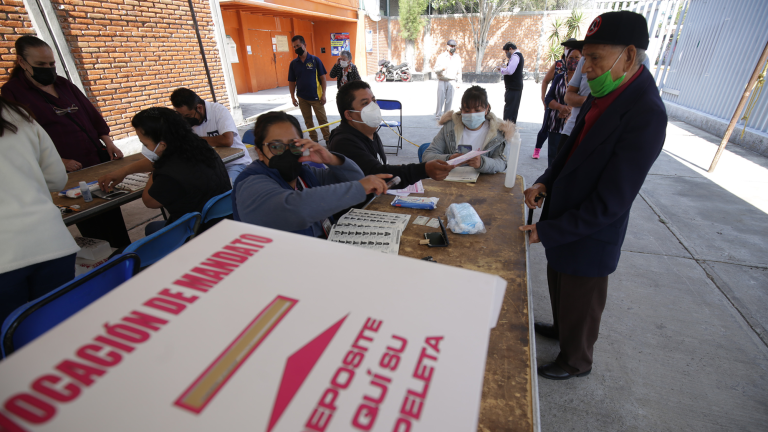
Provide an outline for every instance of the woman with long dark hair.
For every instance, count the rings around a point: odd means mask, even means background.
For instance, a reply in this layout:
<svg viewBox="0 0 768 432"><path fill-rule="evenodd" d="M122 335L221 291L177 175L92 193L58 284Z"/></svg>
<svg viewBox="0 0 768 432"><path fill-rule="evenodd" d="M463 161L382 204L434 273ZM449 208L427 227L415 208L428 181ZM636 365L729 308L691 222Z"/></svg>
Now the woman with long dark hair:
<svg viewBox="0 0 768 432"><path fill-rule="evenodd" d="M0 323L18 307L43 295L74 278L76 253L79 249L63 222L59 209L52 202L50 192L64 189L68 179L64 165L59 156L50 137L25 109L13 102L0 96L0 181L4 185L0 190L0 222L0 269Z"/></svg>
<svg viewBox="0 0 768 432"><path fill-rule="evenodd" d="M231 189L229 177L223 162L214 149L204 140L195 134L183 117L171 109L159 107L153 107L140 112L133 117L132 124L140 141L143 145L142 153L146 158L99 178L100 187L106 191L123 180L129 174L141 172L152 172L142 195L142 201L149 208L165 208L169 213L168 221L150 222L145 228L145 234L150 235L189 212L201 212L208 200Z"/></svg>
<svg viewBox="0 0 768 432"><path fill-rule="evenodd" d="M332 215L362 202L369 193L383 193L388 189L384 180L393 176L388 174L366 176L351 159L329 151L315 142L302 138L301 128L296 118L283 112L270 112L259 116L254 128L255 143L259 159L247 167L235 181L232 192L234 220L315 237L326 238L333 222ZM322 169L304 165L303 161L324 164L329 168Z"/></svg>
<svg viewBox="0 0 768 432"><path fill-rule="evenodd" d="M15 41L16 63L9 80L0 89L2 96L23 105L34 115L36 120L49 135L67 171L72 172L124 156L109 137L110 129L99 112L77 86L65 78L56 75L56 62L52 49L42 40L33 36L23 36ZM130 245L130 240L124 226L121 210L117 208L77 224L82 236L107 240L114 248Z"/></svg>
<svg viewBox="0 0 768 432"><path fill-rule="evenodd" d="M566 71L556 75L553 81L545 100L549 109L548 134L548 165L551 165L558 151L561 135L566 122L571 114L572 107L568 106L565 101L565 96L568 84L572 77L577 64L581 58L581 51L576 48L572 48L569 53L566 61L573 68L566 68Z"/></svg>

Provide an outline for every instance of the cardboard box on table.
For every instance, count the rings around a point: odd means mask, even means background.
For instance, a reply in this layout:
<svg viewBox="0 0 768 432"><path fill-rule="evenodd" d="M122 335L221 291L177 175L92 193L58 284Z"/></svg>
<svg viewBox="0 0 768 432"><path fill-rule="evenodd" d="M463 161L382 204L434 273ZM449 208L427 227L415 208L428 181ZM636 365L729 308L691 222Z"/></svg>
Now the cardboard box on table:
<svg viewBox="0 0 768 432"><path fill-rule="evenodd" d="M101 431L166 430L345 431L476 431L490 328L496 323L506 283L499 277L408 258L389 255L231 221L224 221L1 362L0 367L0 426L18 425L23 430L86 430ZM220 261L240 255L242 261L229 274L211 272L210 259ZM208 275L208 288L190 276Z"/></svg>

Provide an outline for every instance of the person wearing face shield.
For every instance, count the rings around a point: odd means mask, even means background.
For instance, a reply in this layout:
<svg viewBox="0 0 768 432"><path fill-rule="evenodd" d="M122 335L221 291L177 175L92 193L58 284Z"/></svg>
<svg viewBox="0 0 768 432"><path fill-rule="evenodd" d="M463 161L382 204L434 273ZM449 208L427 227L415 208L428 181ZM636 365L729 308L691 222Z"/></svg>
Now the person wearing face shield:
<svg viewBox="0 0 768 432"><path fill-rule="evenodd" d="M368 193L382 194L388 189L385 182L391 175L366 176L352 160L336 153L332 153L322 146L308 139L303 139L300 125L294 117L282 112L270 112L259 116L254 127L254 134L259 160L251 164L235 181L232 195L234 220L319 238L326 238L334 222L333 215L364 200ZM311 162L327 165L324 169L316 168L302 162Z"/></svg>
<svg viewBox="0 0 768 432"><path fill-rule="evenodd" d="M109 191L129 174L141 172L152 172L142 194L142 200L147 208L158 209L162 207L169 213L167 220L151 222L145 226L145 235L150 235L188 213L201 212L208 200L231 189L231 185L227 171L220 157L207 142L193 132L186 120L171 109L160 107L153 107L137 113L132 119L131 123L142 145L142 153L145 158L99 178L99 185L102 190ZM219 221L215 219L202 227L202 231Z"/></svg>
<svg viewBox="0 0 768 432"><path fill-rule="evenodd" d="M503 119L516 123L523 89L524 57L513 42L508 42L502 47L508 60L507 66L499 66L498 69L504 77L505 89L505 103Z"/></svg>
<svg viewBox="0 0 768 432"><path fill-rule="evenodd" d="M339 88L348 82L362 80L355 65L351 61L352 56L350 51L342 51L336 63L331 70L329 76L337 79L337 88Z"/></svg>
<svg viewBox="0 0 768 432"><path fill-rule="evenodd" d="M542 378L561 380L588 375L592 369L594 347L607 297L608 276L617 269L632 205L650 169L661 152L665 139L667 115L652 75L642 63L649 43L648 24L643 16L629 11L603 13L591 23L583 41L568 42L563 45L581 50L584 60L582 71L586 73L591 93L582 105L571 134L559 144L560 149L552 163L525 193L525 204L531 209L543 206L539 223L520 227L520 231L529 231L530 243L542 243L547 256L547 275L553 319L552 323L535 322L534 329L541 336L559 340L560 352L553 362L539 366L538 373ZM543 194L545 199L536 201Z"/></svg>
<svg viewBox="0 0 768 432"><path fill-rule="evenodd" d="M377 132L382 119L381 113L369 84L363 81L356 81L344 85L336 95L337 108L342 115L341 125L333 130L328 148L353 160L366 175L377 174L389 174L400 177L401 182L392 188L404 188L426 178L431 178L437 180L443 180L454 167L443 161L436 161L399 165L388 165L382 142Z"/></svg>
<svg viewBox="0 0 768 432"><path fill-rule="evenodd" d="M452 103L455 90L459 88L462 82L462 73L463 63L460 55L456 52L457 42L452 39L447 42L445 51L438 56L434 67L434 71L438 78L438 97L435 115L438 119L445 113L452 109Z"/></svg>
<svg viewBox="0 0 768 432"><path fill-rule="evenodd" d="M228 109L222 104L202 100L194 91L184 87L175 89L171 95L170 100L176 112L180 114L198 136L204 139L211 147L231 147L243 150L244 156L230 162L225 165L232 183L252 160L240 136L233 118Z"/></svg>
<svg viewBox="0 0 768 432"><path fill-rule="evenodd" d="M446 161L460 156L470 151L488 151L488 153L471 158L466 164L481 173L491 174L505 171L507 166L507 154L506 149L507 141L512 139L515 133L515 125L511 121L499 119L491 111L486 90L479 86L473 86L465 91L461 101L461 110L457 112L450 111L443 116L439 123L442 127L422 156L423 161Z"/></svg>
<svg viewBox="0 0 768 432"><path fill-rule="evenodd" d="M0 89L2 96L25 106L51 138L68 173L113 160L120 159L124 156L109 136L110 129L100 113L78 87L65 78L56 74L56 62L52 49L42 40L33 36L23 36L15 41L16 63L10 78ZM85 237L107 240L112 247L120 248L130 243L121 210L116 208L77 224L80 234Z"/></svg>

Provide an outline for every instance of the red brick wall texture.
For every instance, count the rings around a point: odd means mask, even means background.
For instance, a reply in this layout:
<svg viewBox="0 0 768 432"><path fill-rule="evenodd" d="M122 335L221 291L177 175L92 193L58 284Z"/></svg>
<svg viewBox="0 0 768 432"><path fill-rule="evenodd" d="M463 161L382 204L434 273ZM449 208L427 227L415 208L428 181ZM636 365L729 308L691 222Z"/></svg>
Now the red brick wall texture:
<svg viewBox="0 0 768 432"><path fill-rule="evenodd" d="M191 88L207 101L212 99L193 24L188 2L180 0L137 1L133 0L86 1L80 0L51 0L73 56L87 95L101 112L110 127L112 139L124 138L133 133L130 121L136 112L152 106L170 106L169 95L175 88L183 86ZM195 14L199 27L218 102L229 106L221 63L216 44L209 3L204 0L193 0ZM14 14L14 18L8 17L8 22L23 24L10 27L4 23L0 31L7 44L30 26L21 0L0 0L4 8L16 8L1 13ZM2 54L2 72L6 73L14 58L11 43L0 47ZM0 73L0 81L5 81L4 76Z"/></svg>
<svg viewBox="0 0 768 432"><path fill-rule="evenodd" d="M544 28L544 42L540 47L539 70L543 73L552 65L544 60L547 47L546 37L551 33L552 24L556 18L564 19L570 12L560 12L553 14L536 13L512 15L505 14L496 18L492 24L488 36L489 43L486 49L483 61L483 71L487 72L505 60L502 49L504 44L509 41L514 42L525 56L525 71L534 72L536 65L537 48L542 35L542 24ZM429 22L415 43L414 62L416 71L431 70L439 54L443 53L447 41L452 38L458 42L458 51L464 63L463 72L475 72L476 54L473 42L471 25L468 16L444 15L428 17ZM406 61L406 42L400 35L400 25L397 17L390 17L392 61L396 63ZM581 39L597 12L585 11L585 19L582 24ZM379 23L379 39L386 42L387 18L383 18ZM367 19L366 29L370 21L373 30L374 44L376 39L375 23ZM386 58L387 54L385 45L379 58ZM369 65L375 63L371 57L376 52L368 54ZM425 49L429 54L425 59ZM429 37L425 37L428 28Z"/></svg>
<svg viewBox="0 0 768 432"><path fill-rule="evenodd" d="M15 53L14 44L17 39L24 35L36 35L22 0L0 0L0 86L7 80L15 63Z"/></svg>

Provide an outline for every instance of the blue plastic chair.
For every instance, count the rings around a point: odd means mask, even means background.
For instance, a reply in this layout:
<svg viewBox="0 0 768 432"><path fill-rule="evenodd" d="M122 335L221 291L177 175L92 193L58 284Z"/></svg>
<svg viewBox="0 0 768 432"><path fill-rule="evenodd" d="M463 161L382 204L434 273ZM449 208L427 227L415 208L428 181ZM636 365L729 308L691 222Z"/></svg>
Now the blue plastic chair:
<svg viewBox="0 0 768 432"><path fill-rule="evenodd" d="M233 211L231 195L232 191L231 190L212 198L207 202L202 211L201 221L197 228L195 234L191 237L194 237L202 233L217 223L223 218L227 218L232 219Z"/></svg>
<svg viewBox="0 0 768 432"><path fill-rule="evenodd" d="M255 145L255 138L254 133L252 129L248 129L243 135L242 137L242 141L244 144L248 144Z"/></svg>
<svg viewBox="0 0 768 432"><path fill-rule="evenodd" d="M43 296L18 308L8 316L3 324L0 338L3 358L7 356L54 327L132 277L140 267L140 257L135 254L124 254L114 257L102 265L85 274L78 277Z"/></svg>
<svg viewBox="0 0 768 432"><path fill-rule="evenodd" d="M213 219L222 218L233 214L231 195L231 189L229 191L214 197L209 200L204 207L201 214L201 223L205 224Z"/></svg>
<svg viewBox="0 0 768 432"><path fill-rule="evenodd" d="M201 214L197 212L186 214L173 223L150 235L133 243L124 249L124 253L136 253L141 259L141 267L142 269L158 261L184 244L196 231L199 225L201 218Z"/></svg>
<svg viewBox="0 0 768 432"><path fill-rule="evenodd" d="M398 144L395 146L383 146L386 147L391 147L395 148L395 153L388 153L397 155L400 148L401 150L403 145L402 132L402 105L400 101L392 100L387 100L377 99L376 102L381 110L399 110L400 120L398 121L388 121L384 120L380 123L379 130L383 126L388 126L396 128L400 136L398 136Z"/></svg>
<svg viewBox="0 0 768 432"><path fill-rule="evenodd" d="M430 143L425 143L421 145L420 144L418 151L418 158L420 163L423 162L422 159L423 154L430 145Z"/></svg>

